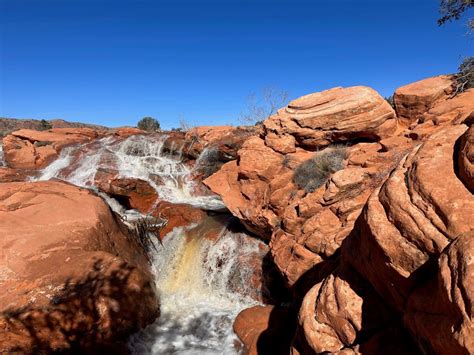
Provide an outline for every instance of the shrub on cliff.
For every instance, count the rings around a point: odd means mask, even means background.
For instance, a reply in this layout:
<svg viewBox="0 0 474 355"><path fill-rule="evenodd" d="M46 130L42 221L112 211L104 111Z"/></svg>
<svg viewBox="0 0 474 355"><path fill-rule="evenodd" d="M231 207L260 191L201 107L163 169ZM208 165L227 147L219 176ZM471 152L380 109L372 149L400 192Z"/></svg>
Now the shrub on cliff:
<svg viewBox="0 0 474 355"><path fill-rule="evenodd" d="M459 67L459 72L455 75L456 81L456 86L453 95L454 96L469 89L474 88L474 57L467 57L462 62Z"/></svg>
<svg viewBox="0 0 474 355"><path fill-rule="evenodd" d="M331 174L343 168L344 167L343 162L347 156L346 147L329 147L320 152L317 152L313 158L304 162L297 167L294 173L293 180L298 187L304 189L307 193L315 191L319 187L323 185L327 181Z"/></svg>
<svg viewBox="0 0 474 355"><path fill-rule="evenodd" d="M137 124L137 128L149 132L153 132L159 130L160 130L160 123L155 119L151 117L144 117L144 118L140 120Z"/></svg>

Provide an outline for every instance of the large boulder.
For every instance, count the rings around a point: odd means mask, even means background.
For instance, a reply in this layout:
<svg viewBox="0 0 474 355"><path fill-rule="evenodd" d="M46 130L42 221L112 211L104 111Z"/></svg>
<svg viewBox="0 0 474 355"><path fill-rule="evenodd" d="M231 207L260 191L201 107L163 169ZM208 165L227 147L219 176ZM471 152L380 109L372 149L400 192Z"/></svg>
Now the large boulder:
<svg viewBox="0 0 474 355"><path fill-rule="evenodd" d="M137 242L117 220L103 201L88 190L57 181L30 183L2 183L0 187L0 287L4 292L0 293L0 352L37 353L59 351L92 351L121 342L131 333L149 324L158 316L159 306L153 287L153 278L149 271L147 258Z"/></svg>
<svg viewBox="0 0 474 355"><path fill-rule="evenodd" d="M457 162L459 151L455 148L459 139L467 129L466 125L449 126L430 137L421 147L417 147L409 156L402 160L382 186L376 189L367 202L360 224L356 230L357 236L349 239L344 248L345 257L372 285L385 300L398 310L403 311L408 296L415 286L422 280L423 268L431 260L435 260L447 245L461 234L474 229L474 197L459 178Z"/></svg>
<svg viewBox="0 0 474 355"><path fill-rule="evenodd" d="M418 81L401 87L396 90L394 94L394 101L398 117L410 123L416 121L432 107L436 101L446 99L453 90L453 80L451 76L443 75Z"/></svg>
<svg viewBox="0 0 474 355"><path fill-rule="evenodd" d="M459 146L458 165L459 163L459 175L461 179L469 190L474 194L474 126L471 126L461 138Z"/></svg>
<svg viewBox="0 0 474 355"><path fill-rule="evenodd" d="M419 340L424 347L425 353L449 354L474 354L474 235L474 230L460 236L446 248L439 258L437 273L424 285L416 289L410 296L405 317L405 322L407 326Z"/></svg>
<svg viewBox="0 0 474 355"><path fill-rule="evenodd" d="M319 147L323 147L335 142L345 142L355 139L380 140L393 134L396 130L395 112L390 105L375 91L369 87L355 86L356 87L343 88L339 87L324 91L310 94L299 98L290 102L287 107L280 109L275 115L264 121L264 128L267 133L265 140L267 145L282 153L292 153L297 146L313 150Z"/></svg>
<svg viewBox="0 0 474 355"><path fill-rule="evenodd" d="M5 137L3 141L4 158L8 165L13 168L30 169L38 169L45 166L58 157L59 153L64 147L75 144L88 142L98 137L99 133L89 128L57 128L46 131L38 131L27 129L16 131Z"/></svg>
<svg viewBox="0 0 474 355"><path fill-rule="evenodd" d="M98 179L96 173L96 180L97 186L100 190L119 201L122 205L128 209L135 209L145 214L151 211L158 201L158 195L156 190L145 180L139 179L115 176L109 179Z"/></svg>
<svg viewBox="0 0 474 355"><path fill-rule="evenodd" d="M283 355L289 354L293 331L294 331L293 317L290 310L285 308L272 306L260 306L258 305L244 310L239 313L234 322L233 328L235 332L244 345L245 353L250 355L267 354Z"/></svg>
<svg viewBox="0 0 474 355"><path fill-rule="evenodd" d="M397 343L404 332L399 322L397 315L390 311L383 301L363 279L347 266L343 264L324 280L314 286L305 296L300 309L298 322L299 326L297 335L303 353L331 354L343 352L376 354L381 352L397 354L394 350L400 348ZM405 348L403 354L416 353L416 348L409 340L405 339ZM384 343L379 344L378 338L387 332L399 334L395 337L385 337ZM371 348L379 349L374 352L365 352ZM406 333L403 337L410 339Z"/></svg>

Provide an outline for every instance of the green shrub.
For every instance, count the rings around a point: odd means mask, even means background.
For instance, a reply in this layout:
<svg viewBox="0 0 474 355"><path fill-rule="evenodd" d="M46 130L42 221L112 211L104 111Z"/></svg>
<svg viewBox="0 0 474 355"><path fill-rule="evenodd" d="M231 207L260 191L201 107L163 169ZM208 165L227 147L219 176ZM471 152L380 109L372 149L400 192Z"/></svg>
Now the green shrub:
<svg viewBox="0 0 474 355"><path fill-rule="evenodd" d="M392 95L388 97L383 98L393 107L391 108L395 109L394 96Z"/></svg>
<svg viewBox="0 0 474 355"><path fill-rule="evenodd" d="M468 57L463 60L458 69L460 71L455 75L456 83L455 89L452 96L454 96L465 91L469 89L474 88L474 57Z"/></svg>
<svg viewBox="0 0 474 355"><path fill-rule="evenodd" d="M52 129L52 125L47 121L43 119L40 121L40 125L38 129L38 130L42 131Z"/></svg>
<svg viewBox="0 0 474 355"><path fill-rule="evenodd" d="M304 162L297 167L294 173L293 180L298 187L304 189L307 193L315 191L319 187L326 183L331 174L344 168L344 160L347 156L346 147L335 147L329 147L322 151L316 153L313 158Z"/></svg>
<svg viewBox="0 0 474 355"><path fill-rule="evenodd" d="M155 119L151 117L143 117L137 124L137 128L149 132L154 132L160 130L160 123Z"/></svg>

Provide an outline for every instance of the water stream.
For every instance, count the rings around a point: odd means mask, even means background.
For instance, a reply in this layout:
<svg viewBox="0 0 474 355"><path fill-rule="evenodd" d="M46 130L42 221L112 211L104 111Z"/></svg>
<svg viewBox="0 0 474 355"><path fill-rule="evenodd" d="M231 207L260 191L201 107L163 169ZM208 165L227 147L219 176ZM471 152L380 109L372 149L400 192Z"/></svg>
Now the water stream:
<svg viewBox="0 0 474 355"><path fill-rule="evenodd" d="M0 142L0 167L4 166L6 165L4 159L3 145L1 144L1 140Z"/></svg>
<svg viewBox="0 0 474 355"><path fill-rule="evenodd" d="M253 269L246 260L262 257L262 242L230 229L224 224L218 224L216 236L208 238L204 232L212 228L216 229L216 218L209 217L199 225L175 228L164 239L162 244L157 242L152 265L161 306L161 314L157 321L138 334L132 336L128 343L130 350L135 354L239 354L237 337L231 328L234 320L239 311L257 303L250 295L256 293L251 281ZM133 136L125 140L118 141L113 138L105 138L95 142L64 149L59 158L43 170L32 180L47 180L51 178L59 178L80 186L94 187L96 174L101 170L112 169L119 172L120 176L138 178L147 181L157 192L160 199L178 203L187 203L206 210L218 210L224 207L222 201L214 196L202 196L195 193L194 183L191 178L192 168L182 162L180 154L163 154L163 144L165 137L154 138ZM116 213L137 215L137 211L128 211L115 200L103 193L99 193Z"/></svg>

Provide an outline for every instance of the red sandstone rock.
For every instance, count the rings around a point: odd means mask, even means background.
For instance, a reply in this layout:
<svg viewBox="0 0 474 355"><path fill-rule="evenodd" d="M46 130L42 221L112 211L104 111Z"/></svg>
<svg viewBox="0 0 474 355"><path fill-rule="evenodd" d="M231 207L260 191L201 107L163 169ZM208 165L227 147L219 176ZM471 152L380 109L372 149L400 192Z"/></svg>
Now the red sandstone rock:
<svg viewBox="0 0 474 355"><path fill-rule="evenodd" d="M426 284L416 289L410 296L405 317L405 323L423 346L426 353L449 354L474 354L474 262L474 230L460 236L445 249L439 258L437 274L432 277Z"/></svg>
<svg viewBox="0 0 474 355"><path fill-rule="evenodd" d="M421 267L431 258L436 258L448 244L460 234L468 232L474 228L474 197L458 177L454 168L453 156L455 143L466 130L466 125L448 127L430 137L420 148L416 148L407 158L402 161L381 188L376 189L369 200L363 214L363 219L357 231L359 236L351 239L344 251L348 261L365 277L388 303L402 311L405 303L410 292L419 281L418 274Z"/></svg>
<svg viewBox="0 0 474 355"><path fill-rule="evenodd" d="M58 157L59 152L66 146L90 141L98 137L98 133L90 128L58 128L45 131L37 131L25 129L14 132L3 139L3 145L5 160L9 166L13 168L32 169L42 168Z"/></svg>
<svg viewBox="0 0 474 355"><path fill-rule="evenodd" d="M471 127L461 138L459 146L460 151L458 158L459 170L459 174L463 182L470 191L474 194L474 126Z"/></svg>
<svg viewBox="0 0 474 355"><path fill-rule="evenodd" d="M251 355L264 354L289 354L290 348L291 336L293 331L292 316L288 309L271 306L255 306L244 310L239 313L234 322L234 331L243 343L247 354Z"/></svg>
<svg viewBox="0 0 474 355"><path fill-rule="evenodd" d="M25 181L27 178L27 176L23 171L6 167L0 167L0 183L9 182L16 182Z"/></svg>
<svg viewBox="0 0 474 355"><path fill-rule="evenodd" d="M135 209L145 214L151 211L152 207L154 207L158 199L158 195L155 189L146 181L139 179L120 177L114 177L110 179L106 179L103 181L104 176L101 176L97 186L100 190L117 199L127 208L131 209Z"/></svg>
<svg viewBox="0 0 474 355"><path fill-rule="evenodd" d="M84 352L125 340L127 335L152 322L159 312L152 281L144 254L122 230L105 203L89 191L65 183L49 181L32 183L0 183L0 250L0 287L4 292L0 293L0 352L17 352L24 353L78 350L78 345Z"/></svg>
<svg viewBox="0 0 474 355"><path fill-rule="evenodd" d="M160 201L156 207L152 212L152 216L167 220L167 224L160 231L161 240L176 227L182 227L202 221L206 216L206 212L187 204L176 204L166 201ZM219 229L223 229L221 225Z"/></svg>
<svg viewBox="0 0 474 355"><path fill-rule="evenodd" d="M146 134L146 132L140 129L131 127L121 127L114 130L114 135L124 138L126 138L133 135L137 135Z"/></svg>
<svg viewBox="0 0 474 355"><path fill-rule="evenodd" d="M394 98L397 114L401 119L410 123L414 122L418 119L430 109L436 101L446 99L453 90L453 81L451 76L442 75L418 81L399 88L395 91Z"/></svg>
<svg viewBox="0 0 474 355"><path fill-rule="evenodd" d="M365 138L375 140L387 137L394 133L396 129L395 113L389 104L376 92L371 88L360 86L345 88L335 88L321 92L310 94L299 98L289 103L287 107L279 110L277 114L264 121L264 126L266 133L265 143L273 149L286 153L291 152L293 144L308 149L313 149L326 146L334 142L344 142L356 138ZM282 143L276 137L281 137L286 142L285 147L282 151ZM294 143L290 142L289 135L294 137Z"/></svg>

